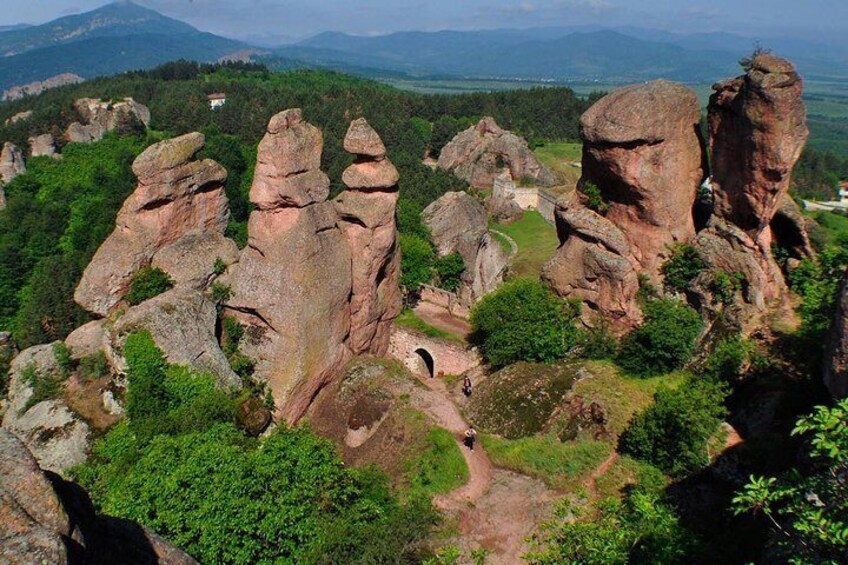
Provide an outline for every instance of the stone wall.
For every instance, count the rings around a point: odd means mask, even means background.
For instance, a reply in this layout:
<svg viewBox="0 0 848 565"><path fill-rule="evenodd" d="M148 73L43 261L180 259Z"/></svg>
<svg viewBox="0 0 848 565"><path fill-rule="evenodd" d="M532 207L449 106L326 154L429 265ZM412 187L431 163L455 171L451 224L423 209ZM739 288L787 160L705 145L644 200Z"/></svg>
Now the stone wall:
<svg viewBox="0 0 848 565"><path fill-rule="evenodd" d="M544 190L538 190L538 200L536 208L545 220L552 224L555 224L555 217L554 213L556 208L557 196L551 194Z"/></svg>
<svg viewBox="0 0 848 565"><path fill-rule="evenodd" d="M429 285L423 284L420 288L420 300L427 303L443 308L453 316L467 320L471 314L468 306L464 304L457 294L452 292Z"/></svg>
<svg viewBox="0 0 848 565"><path fill-rule="evenodd" d="M394 326L392 330L388 355L401 362L411 371L419 373L426 369L422 366L422 357L417 351L423 350L433 358L433 375L446 374L461 375L481 365L482 361L478 353L469 349L462 343L430 337L402 327Z"/></svg>
<svg viewBox="0 0 848 565"><path fill-rule="evenodd" d="M492 195L494 198L513 199L522 209L527 210L537 209L539 196L539 190L535 187L518 187L507 170L503 173L494 179Z"/></svg>

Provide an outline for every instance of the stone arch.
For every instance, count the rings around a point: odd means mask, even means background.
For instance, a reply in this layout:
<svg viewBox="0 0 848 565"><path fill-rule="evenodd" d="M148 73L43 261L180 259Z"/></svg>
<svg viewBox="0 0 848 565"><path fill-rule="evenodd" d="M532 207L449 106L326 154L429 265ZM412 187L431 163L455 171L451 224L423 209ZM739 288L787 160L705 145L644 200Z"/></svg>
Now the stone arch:
<svg viewBox="0 0 848 565"><path fill-rule="evenodd" d="M435 361L433 356L427 349L420 347L415 349L414 353L417 358L417 364L420 368L421 373L431 378L435 376Z"/></svg>

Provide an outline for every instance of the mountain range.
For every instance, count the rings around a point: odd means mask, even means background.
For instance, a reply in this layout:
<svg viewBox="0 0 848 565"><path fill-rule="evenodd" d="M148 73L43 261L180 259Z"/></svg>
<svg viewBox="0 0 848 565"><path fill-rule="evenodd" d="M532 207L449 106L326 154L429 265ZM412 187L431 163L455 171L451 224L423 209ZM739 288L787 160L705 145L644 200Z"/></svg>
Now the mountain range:
<svg viewBox="0 0 848 565"><path fill-rule="evenodd" d="M356 36L333 31L251 55L277 68L308 67L328 68L374 77L392 76L618 82L639 81L660 77L691 83L712 81L736 73L738 59L754 50L756 39L727 33L678 34L665 31L631 27L610 29L594 26L466 31L400 32L376 36ZM152 67L179 58L208 62L253 48L248 43L203 32L186 23L124 0L85 13L63 17L39 26L0 26L0 89L44 79L63 73L74 73L84 78ZM807 78L848 78L848 47L783 37L765 38L762 45L794 60Z"/></svg>

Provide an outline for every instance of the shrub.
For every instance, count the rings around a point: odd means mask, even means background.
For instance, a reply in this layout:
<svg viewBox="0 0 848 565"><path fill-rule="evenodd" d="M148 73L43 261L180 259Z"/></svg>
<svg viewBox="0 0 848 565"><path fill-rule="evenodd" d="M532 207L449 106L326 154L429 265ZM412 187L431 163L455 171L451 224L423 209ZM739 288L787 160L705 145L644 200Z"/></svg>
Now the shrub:
<svg viewBox="0 0 848 565"><path fill-rule="evenodd" d="M57 342L52 346L53 353L62 377L67 378L72 370L74 365L72 357L72 351L64 342Z"/></svg>
<svg viewBox="0 0 848 565"><path fill-rule="evenodd" d="M618 344L615 338L610 331L607 322L603 319L595 326L590 328L583 332L580 343L581 347L581 357L594 360L610 359L614 358L618 348Z"/></svg>
<svg viewBox="0 0 848 565"><path fill-rule="evenodd" d="M483 298L472 310L471 323L473 330L473 339L479 346L486 361L497 368L519 361L534 361L551 362L564 357L577 343L579 335L574 323L579 313L579 305L565 301L555 296L538 280L524 279L513 279Z"/></svg>
<svg viewBox="0 0 848 565"><path fill-rule="evenodd" d="M228 301L233 295L231 287L219 282L214 282L211 286L211 295L212 301L219 305L220 305Z"/></svg>
<svg viewBox="0 0 848 565"><path fill-rule="evenodd" d="M737 378L742 367L747 360L752 348L752 344L738 336L734 336L722 339L717 343L713 351L709 356L700 371L701 377L713 380L727 382L731 382Z"/></svg>
<svg viewBox="0 0 848 565"><path fill-rule="evenodd" d="M609 204L605 201L601 192L598 186L592 183L585 183L581 186L580 190L585 199L585 205L592 210L602 215L606 214L609 209Z"/></svg>
<svg viewBox="0 0 848 565"><path fill-rule="evenodd" d="M30 364L24 368L21 376L22 380L30 386L32 393L21 410L20 414L24 413L37 404L44 401L56 398L61 394L62 384L67 378L69 374L62 371L55 373L40 373L34 364Z"/></svg>
<svg viewBox="0 0 848 565"><path fill-rule="evenodd" d="M444 289L449 291L454 292L458 289L461 283L461 276L465 269L465 265L462 256L457 253L454 253L446 256L437 258L435 262L435 268L439 281L439 286Z"/></svg>
<svg viewBox="0 0 848 565"><path fill-rule="evenodd" d="M712 300L713 304L729 305L733 300L735 293L741 290L744 279L744 275L737 273L730 275L722 271L718 271L714 275L712 280L709 285L709 290L713 295Z"/></svg>
<svg viewBox="0 0 848 565"><path fill-rule="evenodd" d="M634 418L619 439L619 448L621 452L646 461L656 466L671 476L678 478L701 469L708 464L707 444L709 439L716 431L728 413L723 402L728 393L724 384L703 379L694 379L674 390L663 389L655 394L655 403Z"/></svg>
<svg viewBox="0 0 848 565"><path fill-rule="evenodd" d="M78 369L78 374L80 378L86 381L91 381L99 379L110 374L111 370L110 365L103 351L99 351L94 354L80 359Z"/></svg>
<svg viewBox="0 0 848 565"><path fill-rule="evenodd" d="M226 271L227 267L226 263L219 257L216 257L215 261L213 265L213 272L216 276L220 276Z"/></svg>
<svg viewBox="0 0 848 565"><path fill-rule="evenodd" d="M124 347L124 354L128 367L126 408L128 417L133 424L139 425L149 420L155 421L161 418L167 410L168 404L168 394L165 385L165 375L168 365L163 355L156 345L149 331L145 330L140 332L128 334Z"/></svg>
<svg viewBox="0 0 848 565"><path fill-rule="evenodd" d="M689 287L693 279L705 268L705 264L695 248L689 245L681 244L675 244L672 248L672 256L661 266L661 272L664 277L664 285L667 289L680 292L686 291Z"/></svg>
<svg viewBox="0 0 848 565"><path fill-rule="evenodd" d="M624 369L633 374L646 375L669 372L683 366L690 358L694 351L696 341L702 329L702 320L697 312L681 302L671 299L655 299L647 302L644 307L645 321L642 326L634 330L623 339L618 356L618 362Z"/></svg>
<svg viewBox="0 0 848 565"><path fill-rule="evenodd" d="M401 285L406 288L407 292L415 292L421 284L428 283L432 277L432 268L435 258L435 254L432 247L428 241L417 235L402 233L399 238L401 253Z"/></svg>
<svg viewBox="0 0 848 565"><path fill-rule="evenodd" d="M173 287L173 281L168 274L156 267L152 267L148 266L141 269L136 273L132 280L129 291L126 296L126 300L132 305L136 305L165 292Z"/></svg>

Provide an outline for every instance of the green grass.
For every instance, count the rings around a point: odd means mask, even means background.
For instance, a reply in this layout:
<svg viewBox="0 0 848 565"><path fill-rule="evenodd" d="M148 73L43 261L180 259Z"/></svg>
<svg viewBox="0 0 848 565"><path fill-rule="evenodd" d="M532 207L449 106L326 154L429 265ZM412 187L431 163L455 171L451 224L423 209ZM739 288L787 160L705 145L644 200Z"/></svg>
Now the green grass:
<svg viewBox="0 0 848 565"><path fill-rule="evenodd" d="M428 495L444 494L462 486L469 480L469 471L459 447L451 433L443 428L434 425L427 431L419 445L415 446L414 454L405 461L405 482L410 492ZM426 426L430 423L423 414L413 409L405 409L403 416L406 428L414 429Z"/></svg>
<svg viewBox="0 0 848 565"><path fill-rule="evenodd" d="M483 435L482 442L495 466L507 469L541 479L554 488L562 490L571 490L577 487L614 450L611 443L586 439L566 442L561 442L553 435L536 436L514 440L509 440L490 435Z"/></svg>
<svg viewBox="0 0 848 565"><path fill-rule="evenodd" d="M510 243L502 234L497 231L492 231L496 229L500 229L500 224L496 225L498 226L493 226L493 230L490 230L490 233L495 240L499 243L506 254L509 255L512 253L512 247Z"/></svg>
<svg viewBox="0 0 848 565"><path fill-rule="evenodd" d="M63 381L67 379L67 374L55 374L51 373L45 374L40 374L33 363L24 368L21 378L25 382L31 387L32 393L19 413L24 414L31 408L40 402L57 398L61 393Z"/></svg>
<svg viewBox="0 0 848 565"><path fill-rule="evenodd" d="M577 167L572 166L571 163L580 162L582 158L582 144L571 142L546 142L545 145L535 148L533 151L542 163L552 170L561 183L568 185L570 187L575 187L581 174L581 169Z"/></svg>
<svg viewBox="0 0 848 565"><path fill-rule="evenodd" d="M512 276L518 276L536 278L540 276L542 267L558 247L558 241L555 228L550 224L536 211L526 211L521 219L509 224L501 225L492 225L493 229L500 231L513 238L518 246L518 253L511 259L510 271Z"/></svg>
<svg viewBox="0 0 848 565"><path fill-rule="evenodd" d="M463 338L454 334L438 328L433 327L420 318L412 310L406 309L393 321L396 325L420 332L429 337L444 339L462 342Z"/></svg>

